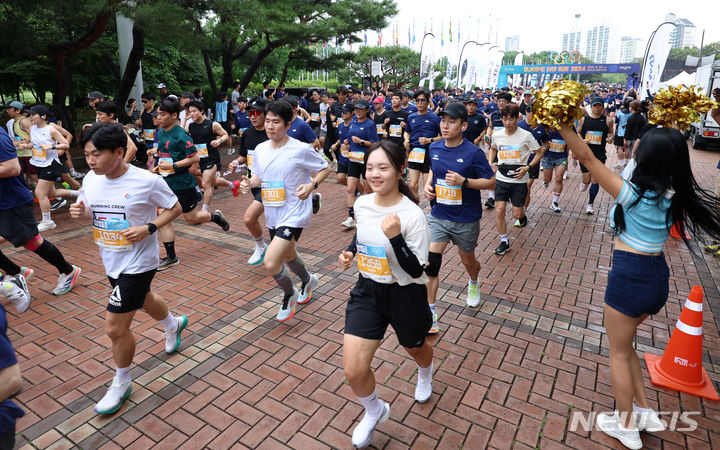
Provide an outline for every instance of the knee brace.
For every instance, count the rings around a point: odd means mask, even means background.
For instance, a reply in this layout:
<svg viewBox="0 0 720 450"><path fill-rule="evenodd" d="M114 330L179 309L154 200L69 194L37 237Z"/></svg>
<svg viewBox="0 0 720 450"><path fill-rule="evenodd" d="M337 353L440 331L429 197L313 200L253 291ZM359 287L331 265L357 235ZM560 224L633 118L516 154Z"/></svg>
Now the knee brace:
<svg viewBox="0 0 720 450"><path fill-rule="evenodd" d="M438 276L441 265L442 259L442 253L429 252L428 260L428 264L425 269L425 273L429 276L436 277Z"/></svg>
<svg viewBox="0 0 720 450"><path fill-rule="evenodd" d="M38 234L24 245L24 249L25 248L30 251L34 251L39 248L42 244L44 242L42 237Z"/></svg>

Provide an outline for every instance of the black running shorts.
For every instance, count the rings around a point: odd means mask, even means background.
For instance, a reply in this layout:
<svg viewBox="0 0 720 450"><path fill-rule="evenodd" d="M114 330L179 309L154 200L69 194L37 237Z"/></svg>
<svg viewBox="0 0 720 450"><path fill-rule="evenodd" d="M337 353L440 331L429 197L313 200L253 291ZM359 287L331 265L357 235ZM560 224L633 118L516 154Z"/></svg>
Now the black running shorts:
<svg viewBox="0 0 720 450"><path fill-rule="evenodd" d="M151 283L155 274L156 270L154 269L147 272L136 274L120 274L117 279L108 277L110 283L113 289L108 302L107 311L116 314L131 312L142 308L144 304L146 296L150 291Z"/></svg>

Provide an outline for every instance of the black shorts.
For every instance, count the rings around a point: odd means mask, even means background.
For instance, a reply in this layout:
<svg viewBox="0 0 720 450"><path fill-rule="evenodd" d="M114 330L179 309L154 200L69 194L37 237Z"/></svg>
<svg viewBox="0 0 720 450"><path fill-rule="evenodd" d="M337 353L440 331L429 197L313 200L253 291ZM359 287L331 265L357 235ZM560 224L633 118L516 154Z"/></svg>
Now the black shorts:
<svg viewBox="0 0 720 450"><path fill-rule="evenodd" d="M589 146L592 151L593 155L600 161L605 165L607 158L607 154L605 149L599 146L593 146ZM587 173L590 171L580 162L580 168L582 173Z"/></svg>
<svg viewBox="0 0 720 450"><path fill-rule="evenodd" d="M254 200L262 204L262 201L261 188L251 188L251 192L254 198Z"/></svg>
<svg viewBox="0 0 720 450"><path fill-rule="evenodd" d="M405 286L400 286L396 283L390 284L381 284L360 275L358 281L350 293L350 298L346 308L345 333L351 335L370 340L382 340L386 331L389 323L396 332L400 345L409 348L415 348L420 347L424 344L427 333L432 325L432 316L427 299L427 290L425 285L412 283Z"/></svg>
<svg viewBox="0 0 720 450"><path fill-rule="evenodd" d="M349 161L348 166L347 173L347 177L360 178L365 176L365 164L359 163L353 161Z"/></svg>
<svg viewBox="0 0 720 450"><path fill-rule="evenodd" d="M517 207L522 207L524 206L528 190L527 183L510 183L496 180L495 195L495 201L511 202L512 206Z"/></svg>
<svg viewBox="0 0 720 450"><path fill-rule="evenodd" d="M39 234L36 220L34 216L34 203L31 201L25 204L21 205L14 208L0 211L0 235L15 247L19 247L24 245Z"/></svg>
<svg viewBox="0 0 720 450"><path fill-rule="evenodd" d="M302 228L298 228L283 226L273 228L268 228L271 242L276 235L278 237L290 241L294 238L296 242L300 240L299 239L303 230Z"/></svg>
<svg viewBox="0 0 720 450"><path fill-rule="evenodd" d="M534 166L530 165L529 166L528 174L530 179L538 179L539 177L540 168L540 164L538 164Z"/></svg>
<svg viewBox="0 0 720 450"><path fill-rule="evenodd" d="M62 169L64 166L54 159L49 166L45 167L36 167L37 172L39 180L43 180L55 182L63 173Z"/></svg>
<svg viewBox="0 0 720 450"><path fill-rule="evenodd" d="M624 137L615 135L613 139L613 143L615 146L622 147L624 146Z"/></svg>
<svg viewBox="0 0 720 450"><path fill-rule="evenodd" d="M108 276L109 281L113 289L108 302L107 311L119 314L138 310L142 308L144 304L146 296L150 291L151 283L155 274L156 268L147 272L136 274L120 274L117 279Z"/></svg>
<svg viewBox="0 0 720 450"><path fill-rule="evenodd" d="M176 195L181 206L182 213L187 213L191 212L196 208L199 201L198 196L198 190L194 187L189 189L177 190L173 190L173 193Z"/></svg>
<svg viewBox="0 0 720 450"><path fill-rule="evenodd" d="M202 172L213 169L214 166L215 170L221 170L221 164L220 157L218 152L209 150L207 158L201 158L199 162L199 167Z"/></svg>
<svg viewBox="0 0 720 450"><path fill-rule="evenodd" d="M408 168L412 170L417 170L423 173L429 173L430 167L429 150L425 148L424 160L422 163L414 162L408 162ZM412 146L411 149L412 151Z"/></svg>
<svg viewBox="0 0 720 450"><path fill-rule="evenodd" d="M336 171L339 174L347 174L349 169L347 164L340 164L338 163Z"/></svg>

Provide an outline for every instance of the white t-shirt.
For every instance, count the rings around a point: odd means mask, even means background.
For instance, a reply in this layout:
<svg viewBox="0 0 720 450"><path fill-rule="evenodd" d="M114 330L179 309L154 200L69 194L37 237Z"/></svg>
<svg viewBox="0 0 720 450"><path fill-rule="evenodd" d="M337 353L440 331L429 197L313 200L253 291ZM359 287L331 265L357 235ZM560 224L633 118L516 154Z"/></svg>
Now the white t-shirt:
<svg viewBox="0 0 720 450"><path fill-rule="evenodd" d="M94 240L99 247L107 275L113 278L118 278L120 274L138 274L157 268L159 259L159 249L156 235L149 235L140 242L130 243L118 231L134 226L146 225L157 217L156 208L171 209L178 200L165 181L160 177L131 165L124 175L116 179L109 179L103 175L97 175L91 171L85 176L78 200L83 202L89 208L93 221L93 232Z"/></svg>
<svg viewBox="0 0 720 450"><path fill-rule="evenodd" d="M358 197L354 205L355 216L357 225L357 253L356 257L359 270L363 277L371 279L379 283L388 284L397 283L402 286L413 283L424 284L428 282L428 277L424 272L420 278L413 278L400 267L390 242L381 229L381 223L386 216L393 213L399 216L401 224L401 233L406 242L408 247L415 255L421 265L426 264L429 248L430 234L425 215L421 208L405 196L398 204L388 207L382 207L375 204L375 193Z"/></svg>
<svg viewBox="0 0 720 450"><path fill-rule="evenodd" d="M286 145L278 149L271 148L272 141L265 141L256 147L252 165L253 175L261 179L262 196L267 228L274 228L284 226L298 228L305 228L309 226L312 213L312 205L311 196L304 200L300 200L295 193L298 186L312 182L310 173L317 173L327 167L327 161L309 145L290 137Z"/></svg>
<svg viewBox="0 0 720 450"><path fill-rule="evenodd" d="M53 161L58 161L60 163L57 150L50 149L46 150L42 149L40 145L52 145L57 143L51 136L52 125L48 124L45 127L38 127L34 124L30 131L30 139L33 146L32 153L31 164L36 167L47 167L51 165Z"/></svg>
<svg viewBox="0 0 720 450"><path fill-rule="evenodd" d="M538 143L530 132L518 127L514 133L509 137L506 133L506 127L493 133L491 137L491 145L497 148L498 165L526 165L531 152L534 152L540 148ZM527 173L521 178L511 178L504 176L499 169L496 173L496 180L511 183L528 183L529 177Z"/></svg>
<svg viewBox="0 0 720 450"><path fill-rule="evenodd" d="M12 119L12 118L7 121L6 126L8 133L9 137L13 140L15 139L14 126L15 119Z"/></svg>
<svg viewBox="0 0 720 450"><path fill-rule="evenodd" d="M325 131L327 131L327 115L328 105L325 103L321 103L320 105L321 125L321 129Z"/></svg>

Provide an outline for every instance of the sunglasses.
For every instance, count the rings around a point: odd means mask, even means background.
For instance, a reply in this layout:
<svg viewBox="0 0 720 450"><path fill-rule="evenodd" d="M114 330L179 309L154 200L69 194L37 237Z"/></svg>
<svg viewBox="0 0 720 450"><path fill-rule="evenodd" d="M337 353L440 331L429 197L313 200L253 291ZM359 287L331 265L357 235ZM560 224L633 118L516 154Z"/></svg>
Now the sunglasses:
<svg viewBox="0 0 720 450"><path fill-rule="evenodd" d="M248 115L251 117L257 117L265 113L261 110L254 110L254 109L248 111Z"/></svg>
<svg viewBox="0 0 720 450"><path fill-rule="evenodd" d="M143 104L148 103L150 102L147 100L141 100L141 101Z"/></svg>
<svg viewBox="0 0 720 450"><path fill-rule="evenodd" d="M422 98L419 98L415 99L415 102L418 103L426 103L429 101L426 99Z"/></svg>

